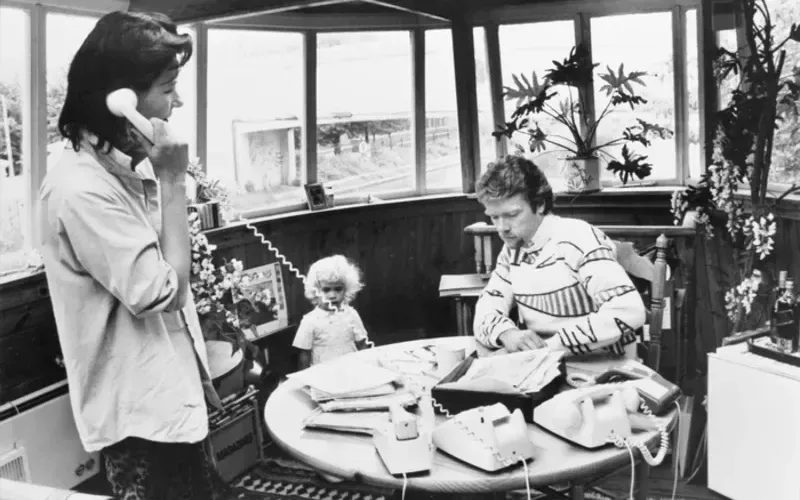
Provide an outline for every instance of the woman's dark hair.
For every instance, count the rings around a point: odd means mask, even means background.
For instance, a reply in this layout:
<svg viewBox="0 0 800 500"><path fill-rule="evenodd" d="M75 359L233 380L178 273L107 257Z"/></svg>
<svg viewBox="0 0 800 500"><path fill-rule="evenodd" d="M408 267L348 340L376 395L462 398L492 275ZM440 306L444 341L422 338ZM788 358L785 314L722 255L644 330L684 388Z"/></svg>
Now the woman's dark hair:
<svg viewBox="0 0 800 500"><path fill-rule="evenodd" d="M108 13L100 19L76 53L69 68L66 98L59 118L58 127L61 134L72 143L73 148L78 152L84 129L94 134L100 139L94 149L101 150L110 146L117 140L129 137L126 119L114 116L107 108L105 100L108 93L121 88L129 88L141 92L147 91L165 70L182 67L190 58L193 50L191 36L187 34L179 35L175 24L165 15L157 13L119 12Z"/></svg>
<svg viewBox="0 0 800 500"><path fill-rule="evenodd" d="M482 203L488 199L502 199L509 198L518 194L524 194L534 212L542 205L544 209L543 214L547 214L552 211L554 200L553 191L546 177L536 164L521 156L510 155L489 164L486 171L480 178L476 186L477 198Z"/></svg>

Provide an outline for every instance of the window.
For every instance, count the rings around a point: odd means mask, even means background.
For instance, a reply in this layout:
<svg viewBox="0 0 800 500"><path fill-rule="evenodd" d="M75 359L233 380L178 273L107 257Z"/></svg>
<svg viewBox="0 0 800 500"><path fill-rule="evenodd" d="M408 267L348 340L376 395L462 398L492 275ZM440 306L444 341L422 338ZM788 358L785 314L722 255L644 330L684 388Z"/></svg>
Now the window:
<svg viewBox="0 0 800 500"><path fill-rule="evenodd" d="M384 194L415 189L415 161L411 119L413 106L412 99L412 69L410 35L407 31L383 32L322 33L318 35L317 102L317 181L331 185L336 196L373 193Z"/></svg>
<svg viewBox="0 0 800 500"><path fill-rule="evenodd" d="M603 144L620 137L626 127L637 124L636 118L675 130L674 80L672 38L672 16L670 12L654 13L621 15L591 18L591 30L593 62L600 64L595 70L595 75L611 70L616 73L622 67L624 72L643 71L648 73L643 79L647 87L635 86L634 91L648 101L634 110L621 104L599 124L596 143ZM648 157L646 161L652 164L652 174L644 180L676 179L676 162L675 137L667 139L654 138L648 148L628 144L628 149ZM605 91L601 92L602 80L595 76L595 116L599 116L608 101ZM613 173L602 167L601 179L614 182L620 182ZM616 145L605 150L620 161L622 145ZM624 36L620 36L620 26L624 26Z"/></svg>
<svg viewBox="0 0 800 500"><path fill-rule="evenodd" d="M699 73L698 50L697 9L690 9L685 12L686 34L684 45L686 53L686 75L688 82L687 94L688 108L688 150L687 154L688 166L688 174L691 179L698 179L705 170L703 152L700 134L700 119L701 109L699 97Z"/></svg>
<svg viewBox="0 0 800 500"><path fill-rule="evenodd" d="M66 94L69 67L74 56L89 33L94 27L98 18L67 14L55 13L48 13L46 17L47 40L46 44L47 114L47 169L57 162L64 147L65 142L59 133L57 125Z"/></svg>
<svg viewBox="0 0 800 500"><path fill-rule="evenodd" d="M23 120L25 104L22 100L28 97L28 64L29 56L24 48L28 46L29 16L27 11L0 6L0 91L0 273L23 267L26 263L25 247L30 244L30 225L26 197L29 190L27 182L30 164L29 159L23 157L22 142L25 132Z"/></svg>
<svg viewBox="0 0 800 500"><path fill-rule="evenodd" d="M770 180L774 182L787 183L792 183L800 181L800 120L796 114L784 113L788 106L779 106L779 112L783 112L784 119L778 122L774 138L772 161L770 172ZM789 33L793 23L800 21L800 6L796 0L767 0L767 4L775 29L774 33L776 43L781 42ZM785 45L786 55L782 76L787 78L793 75L796 83L800 80L800 43L791 41Z"/></svg>
<svg viewBox="0 0 800 500"><path fill-rule="evenodd" d="M428 189L451 188L461 190L462 181L455 82L454 63L452 45L452 35L449 29L425 30L425 56L426 142L426 185Z"/></svg>
<svg viewBox="0 0 800 500"><path fill-rule="evenodd" d="M305 200L304 185L305 173L301 172L300 137L303 102L303 66L302 35L297 33L281 33L262 31L228 30L209 28L208 39L207 174L228 187L236 195L230 196L233 207L239 210L295 204Z"/></svg>
<svg viewBox="0 0 800 500"><path fill-rule="evenodd" d="M519 78L523 75L533 85L534 78L542 85L546 73L552 66L552 60L561 61L567 57L575 44L574 31L574 23L570 20L532 23L500 26L499 33L503 86L517 88L513 80L515 76ZM561 190L566 186L561 172L565 153L550 146L543 152L531 152L528 143L529 135L516 132L509 141L509 153L520 149L542 169L555 190ZM571 136L566 126L543 114L538 114L536 118L543 130L550 135ZM516 100L504 100L505 120L509 120L517 105Z"/></svg>

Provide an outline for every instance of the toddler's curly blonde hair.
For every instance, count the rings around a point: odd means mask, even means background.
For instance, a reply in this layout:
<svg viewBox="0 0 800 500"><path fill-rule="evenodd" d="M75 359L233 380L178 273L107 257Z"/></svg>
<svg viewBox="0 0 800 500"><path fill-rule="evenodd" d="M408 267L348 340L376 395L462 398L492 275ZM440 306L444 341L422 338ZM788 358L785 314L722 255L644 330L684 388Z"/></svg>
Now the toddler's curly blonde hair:
<svg viewBox="0 0 800 500"><path fill-rule="evenodd" d="M343 284L345 289L345 303L349 304L363 287L360 270L356 264L342 255L333 255L314 262L309 269L304 282L305 292L305 297L316 306L320 304L320 284L324 282L338 282Z"/></svg>

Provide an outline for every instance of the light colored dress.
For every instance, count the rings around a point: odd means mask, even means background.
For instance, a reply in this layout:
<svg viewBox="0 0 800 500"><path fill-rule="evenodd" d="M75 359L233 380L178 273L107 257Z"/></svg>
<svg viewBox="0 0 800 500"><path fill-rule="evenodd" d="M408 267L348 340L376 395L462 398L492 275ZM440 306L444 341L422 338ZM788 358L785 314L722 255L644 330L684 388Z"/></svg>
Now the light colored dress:
<svg viewBox="0 0 800 500"><path fill-rule="evenodd" d="M358 312L350 306L345 306L342 311L329 311L318 307L305 315L299 326L292 347L311 351L311 364L317 364L343 355L348 353L357 351L356 342L367 339L367 334L365 328Z"/></svg>

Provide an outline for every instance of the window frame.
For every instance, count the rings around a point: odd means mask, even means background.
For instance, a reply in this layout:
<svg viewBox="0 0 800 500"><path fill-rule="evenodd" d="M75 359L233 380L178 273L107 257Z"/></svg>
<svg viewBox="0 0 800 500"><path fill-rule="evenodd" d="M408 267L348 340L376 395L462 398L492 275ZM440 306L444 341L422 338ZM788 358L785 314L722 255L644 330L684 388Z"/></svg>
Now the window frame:
<svg viewBox="0 0 800 500"><path fill-rule="evenodd" d="M301 120L303 142L302 161L306 182L317 182L316 100L317 70L317 34L363 32L404 32L408 34L412 68L411 76L412 88L411 133L414 138L415 177L413 189L396 190L389 193L376 192L363 195L337 196L337 205L366 203L375 198L390 200L464 192L460 185L449 188L427 188L426 177L419 174L426 172L425 155L425 143L418 140L426 134L425 111L425 32L430 29L450 29L450 24L441 21L422 20L412 15L363 15L333 16L329 14L308 14L302 15L274 14L229 20L203 22L207 33L215 29L271 32L298 33L305 36L305 72L303 85L305 90L304 100L306 109ZM305 208L302 203L288 203L282 205L250 209L243 212L242 217L251 218L293 212ZM208 100L208 86L197 89L197 94ZM198 106L199 114L206 115L206 106ZM202 164L206 164L206 157L198 155ZM207 68L207 59L198 65ZM206 44L203 54L207 57L208 48ZM204 115L202 122L208 120ZM315 64L308 64L312 59Z"/></svg>
<svg viewBox="0 0 800 500"><path fill-rule="evenodd" d="M473 24L496 33L500 26L556 21L574 21L575 44L588 40L591 52L591 18L621 15L659 13L670 13L672 24L673 72L673 95L675 106L675 176L670 178L629 182L626 186L635 187L639 185L674 186L686 185L690 181L688 157L689 145L688 75L686 68L686 55L687 45L685 19L687 10L695 9L698 35L698 50L699 100L702 100L702 40L700 36L702 25L701 0L645 0L598 2L582 0L515 6L476 11L472 17ZM496 116L498 110L503 110L503 101L499 91L493 88L493 108L495 112L495 122L503 119ZM500 51L498 36L487 36L488 53L499 55ZM603 180L600 185L607 187L618 186L617 181ZM704 115L700 113L700 131L704 129ZM493 68L502 68L499 60ZM498 154L508 147L498 147ZM704 145L701 140L700 147L703 156ZM593 98L590 105L594 114ZM594 96L592 89L587 95Z"/></svg>

